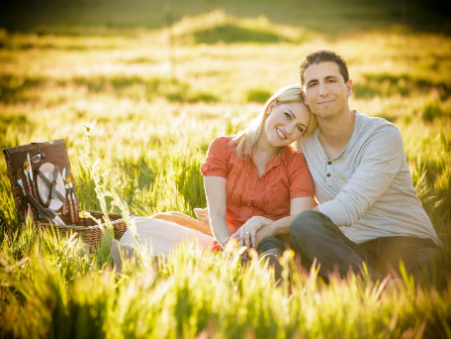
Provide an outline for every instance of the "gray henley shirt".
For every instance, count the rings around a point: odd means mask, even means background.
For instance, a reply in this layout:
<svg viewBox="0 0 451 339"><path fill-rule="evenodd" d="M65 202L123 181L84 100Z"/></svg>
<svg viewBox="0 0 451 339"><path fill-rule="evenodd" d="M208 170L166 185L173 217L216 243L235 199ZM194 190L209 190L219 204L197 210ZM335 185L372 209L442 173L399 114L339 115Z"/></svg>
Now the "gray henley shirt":
<svg viewBox="0 0 451 339"><path fill-rule="evenodd" d="M319 128L311 135L302 139L303 152L315 184L316 194L320 204L317 208L335 223L349 239L358 244L380 237L409 236L432 239L438 244L437 236L429 218L424 210L413 186L404 151L401 134L395 126L384 119L366 116L355 111L355 125L351 139L341 153L329 159L318 140Z"/></svg>

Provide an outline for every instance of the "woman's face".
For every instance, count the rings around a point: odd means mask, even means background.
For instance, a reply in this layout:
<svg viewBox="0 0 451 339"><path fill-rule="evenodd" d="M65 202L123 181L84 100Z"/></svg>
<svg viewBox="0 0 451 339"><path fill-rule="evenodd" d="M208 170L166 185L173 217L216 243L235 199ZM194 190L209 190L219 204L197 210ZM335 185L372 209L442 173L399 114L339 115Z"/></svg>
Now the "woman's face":
<svg viewBox="0 0 451 339"><path fill-rule="evenodd" d="M271 111L266 120L264 130L266 136L269 143L272 147L283 147L289 145L300 138L307 128L310 122L311 114L307 107L302 102L292 102L294 103L281 104L277 104Z"/></svg>

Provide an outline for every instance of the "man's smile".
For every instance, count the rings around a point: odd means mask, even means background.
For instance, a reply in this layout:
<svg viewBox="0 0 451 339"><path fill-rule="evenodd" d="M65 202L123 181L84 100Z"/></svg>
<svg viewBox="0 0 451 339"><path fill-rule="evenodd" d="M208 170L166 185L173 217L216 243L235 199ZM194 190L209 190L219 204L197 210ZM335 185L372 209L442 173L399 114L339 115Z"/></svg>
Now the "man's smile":
<svg viewBox="0 0 451 339"><path fill-rule="evenodd" d="M334 99L330 99L332 100L329 100L318 102L318 105L327 105L333 102L334 101L336 100Z"/></svg>

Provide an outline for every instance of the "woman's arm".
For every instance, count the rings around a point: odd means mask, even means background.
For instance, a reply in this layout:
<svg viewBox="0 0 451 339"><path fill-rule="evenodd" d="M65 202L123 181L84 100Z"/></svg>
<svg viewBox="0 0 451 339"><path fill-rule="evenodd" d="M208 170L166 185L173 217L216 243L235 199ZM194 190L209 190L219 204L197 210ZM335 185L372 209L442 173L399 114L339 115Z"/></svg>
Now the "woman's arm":
<svg viewBox="0 0 451 339"><path fill-rule="evenodd" d="M295 198L291 200L290 216L282 218L276 221L260 216L254 216L241 226L239 230L231 236L238 240L242 246L257 248L258 245L263 238L278 235L286 235L290 233L290 224L298 214L305 210L313 208L313 197L301 197L299 198ZM250 233L247 235L244 233Z"/></svg>
<svg viewBox="0 0 451 339"><path fill-rule="evenodd" d="M226 204L227 200L226 195L226 185L227 181L225 178L217 176L204 176L204 184L207 200L209 211L210 221L210 225L213 234L217 241L222 245L231 234L226 222Z"/></svg>
<svg viewBox="0 0 451 339"><path fill-rule="evenodd" d="M257 232L255 238L255 249L258 245L264 238L269 237L284 235L290 235L290 226L292 222L298 214L305 210L312 209L313 205L313 197L299 197L291 200L291 206L290 213L291 215L272 222L260 228Z"/></svg>

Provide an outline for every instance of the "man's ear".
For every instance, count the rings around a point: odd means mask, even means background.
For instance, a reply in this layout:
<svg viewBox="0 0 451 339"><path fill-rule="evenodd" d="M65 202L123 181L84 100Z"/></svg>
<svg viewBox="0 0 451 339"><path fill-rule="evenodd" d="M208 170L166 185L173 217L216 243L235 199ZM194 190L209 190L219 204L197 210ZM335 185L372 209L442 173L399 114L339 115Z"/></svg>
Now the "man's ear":
<svg viewBox="0 0 451 339"><path fill-rule="evenodd" d="M352 92L352 80L348 80L348 82L346 84L347 90L347 94L346 92L347 97L351 96Z"/></svg>
<svg viewBox="0 0 451 339"><path fill-rule="evenodd" d="M304 100L304 103L307 107L308 105L306 95L304 91L302 90L301 89L301 94Z"/></svg>

